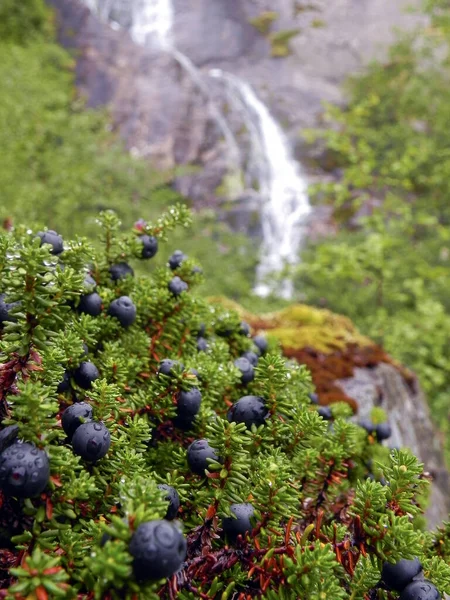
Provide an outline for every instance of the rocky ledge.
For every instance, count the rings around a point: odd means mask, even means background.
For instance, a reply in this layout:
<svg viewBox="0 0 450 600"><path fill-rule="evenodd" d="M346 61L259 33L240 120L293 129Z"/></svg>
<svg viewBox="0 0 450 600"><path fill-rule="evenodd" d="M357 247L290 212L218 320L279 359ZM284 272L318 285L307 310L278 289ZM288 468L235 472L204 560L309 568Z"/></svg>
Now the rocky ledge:
<svg viewBox="0 0 450 600"><path fill-rule="evenodd" d="M392 432L388 445L394 447L408 447L424 464L426 470L432 478L431 495L426 515L429 527L433 527L447 517L450 510L450 476L445 464L441 440L431 420L427 403L415 374L394 360L380 347L359 332L349 319L326 310L298 304L270 314L254 315L235 303L219 298L212 298L211 302L224 303L235 310L259 333L264 333L280 342L286 356L306 365L310 369L320 404L326 405L331 403L344 401L351 405L358 420L369 416L373 407L385 409Z"/></svg>

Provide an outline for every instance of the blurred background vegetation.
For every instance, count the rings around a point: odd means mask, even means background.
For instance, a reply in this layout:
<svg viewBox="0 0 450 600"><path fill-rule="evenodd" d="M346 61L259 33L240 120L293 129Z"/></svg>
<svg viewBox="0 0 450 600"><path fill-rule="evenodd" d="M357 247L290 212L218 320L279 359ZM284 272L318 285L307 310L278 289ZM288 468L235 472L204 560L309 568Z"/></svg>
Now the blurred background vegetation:
<svg viewBox="0 0 450 600"><path fill-rule="evenodd" d="M364 333L382 344L389 353L417 372L430 400L433 415L444 435L450 457L449 422L450 375L450 70L450 9L447 0L428 0L423 7L431 20L419 38L415 32L399 37L386 62L375 64L348 84L348 105L344 108L326 107L323 130L305 133L311 143L324 145L328 162L339 175L332 183L318 184L311 190L312 202L331 204L340 233L305 247L295 275L296 298L349 316ZM0 217L8 223L22 222L52 228L67 236L94 234L97 211L108 207L116 210L126 227L141 217L154 219L168 204L182 200L170 186L173 174L154 172L147 163L129 156L111 129L106 112L86 110L74 87L73 58L56 43L52 13L41 0L2 0L0 7L0 79L2 86L0 108ZM196 213L192 230L181 232L156 258L161 263L178 247L201 262L206 276L204 294L224 294L257 311L272 309L285 304L276 298L258 299L252 293L257 255L256 243L230 231L211 211Z"/></svg>
<svg viewBox="0 0 450 600"><path fill-rule="evenodd" d="M180 197L170 186L174 174L157 172L144 161L131 157L113 132L106 112L87 109L76 93L74 85L74 59L56 43L52 11L40 0L3 0L0 4L0 79L2 86L0 109L0 145L2 158L0 162L0 219L54 229L66 236L81 235L92 237L97 231L95 220L100 210L108 208L116 210L126 228L142 217L154 219L170 204L189 201ZM165 262L172 251L179 247L199 260L208 273L204 292L224 294L235 299L251 295L257 258L257 245L242 235L235 234L210 211L196 213L193 228L171 236L171 248L163 248L154 262Z"/></svg>
<svg viewBox="0 0 450 600"><path fill-rule="evenodd" d="M309 247L305 252L296 283L308 302L326 307L349 316L362 331L380 343L396 358L416 371L428 395L435 420L440 424L449 452L450 382L450 138L448 125L450 121L450 4L442 0L429 0L423 5L430 24L418 36L416 32L402 35L391 49L387 62L372 64L365 74L352 79L348 84L349 104L343 109L327 106L324 130L308 132L309 139L324 143L332 165L340 170L341 176L334 182L315 186L311 191L315 202L331 204L340 226L339 235Z"/></svg>

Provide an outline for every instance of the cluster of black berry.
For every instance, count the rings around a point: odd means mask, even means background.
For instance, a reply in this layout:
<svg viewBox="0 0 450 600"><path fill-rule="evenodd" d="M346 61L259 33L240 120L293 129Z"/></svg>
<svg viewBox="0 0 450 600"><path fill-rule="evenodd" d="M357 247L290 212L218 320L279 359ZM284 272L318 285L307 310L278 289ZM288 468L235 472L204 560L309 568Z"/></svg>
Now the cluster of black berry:
<svg viewBox="0 0 450 600"><path fill-rule="evenodd" d="M106 426L101 422L93 421L93 410L90 404L86 402L78 402L66 408L62 415L61 423L69 442L71 442L74 453L80 456L85 460L95 463L106 455L109 449L111 441L110 434Z"/></svg>
<svg viewBox="0 0 450 600"><path fill-rule="evenodd" d="M437 588L429 581L424 579L423 568L419 560L416 558L412 560L402 559L395 564L389 563L384 563L381 575L381 585L379 586L391 591L393 590L400 593L399 600L440 600L441 596Z"/></svg>
<svg viewBox="0 0 450 600"><path fill-rule="evenodd" d="M359 421L359 425L368 432L368 434L372 435L380 442L389 438L392 434L392 430L388 422L386 422L375 425L373 422L368 419L363 419Z"/></svg>
<svg viewBox="0 0 450 600"><path fill-rule="evenodd" d="M17 439L19 431L17 424L3 429L0 433L0 488L5 494L21 498L28 498L37 496L42 493L48 483L50 475L50 465L48 455L44 450L37 448L34 444L22 441Z"/></svg>

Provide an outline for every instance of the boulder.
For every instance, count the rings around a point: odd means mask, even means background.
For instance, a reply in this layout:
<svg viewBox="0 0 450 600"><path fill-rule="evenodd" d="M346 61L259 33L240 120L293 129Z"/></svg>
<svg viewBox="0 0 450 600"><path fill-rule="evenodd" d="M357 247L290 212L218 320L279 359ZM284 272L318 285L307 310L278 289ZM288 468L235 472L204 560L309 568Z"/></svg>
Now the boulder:
<svg viewBox="0 0 450 600"><path fill-rule="evenodd" d="M296 360L310 369L320 404L324 405L344 401L353 408L356 419L369 417L372 408L379 407L385 410L392 429L392 436L387 442L390 447L408 447L423 463L432 480L431 494L426 515L428 527L433 527L448 517L450 510L450 476L446 467L440 435L431 419L426 399L415 374L388 355L382 348L360 333L349 319L326 310L298 304L270 314L254 315L231 301L212 297L211 302L218 302L238 311L241 317L253 327L253 333L264 333L280 342L285 355Z"/></svg>

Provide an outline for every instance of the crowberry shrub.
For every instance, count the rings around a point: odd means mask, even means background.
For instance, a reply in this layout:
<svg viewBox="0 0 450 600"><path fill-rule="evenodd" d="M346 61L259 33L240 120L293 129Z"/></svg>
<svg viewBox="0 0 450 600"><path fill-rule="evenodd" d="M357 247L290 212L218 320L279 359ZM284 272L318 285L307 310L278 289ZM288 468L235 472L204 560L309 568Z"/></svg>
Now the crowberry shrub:
<svg viewBox="0 0 450 600"><path fill-rule="evenodd" d="M176 206L154 223L146 222L125 233L117 217L108 211L99 216L100 243L92 246L87 240L46 239L21 226L0 234L0 294L9 314L0 324L0 598L46 600L50 598L115 599L249 600L253 598L317 600L414 598L424 586L432 597L450 591L450 524L445 524L435 532L422 532L419 519L428 481L418 460L406 450L389 450L383 436L372 436L352 419L351 409L342 403L320 414L307 368L284 359L274 341L240 321L239 316L219 303L209 303L194 290L202 275L191 259L168 245L169 231L190 221L185 207ZM170 258L163 268L145 264L146 276L139 276L139 260L148 260L156 249ZM99 295L98 310L79 310L80 302L89 293ZM174 293L174 270L181 293ZM199 336L208 342L199 346ZM242 378L251 369L252 377Z"/></svg>

